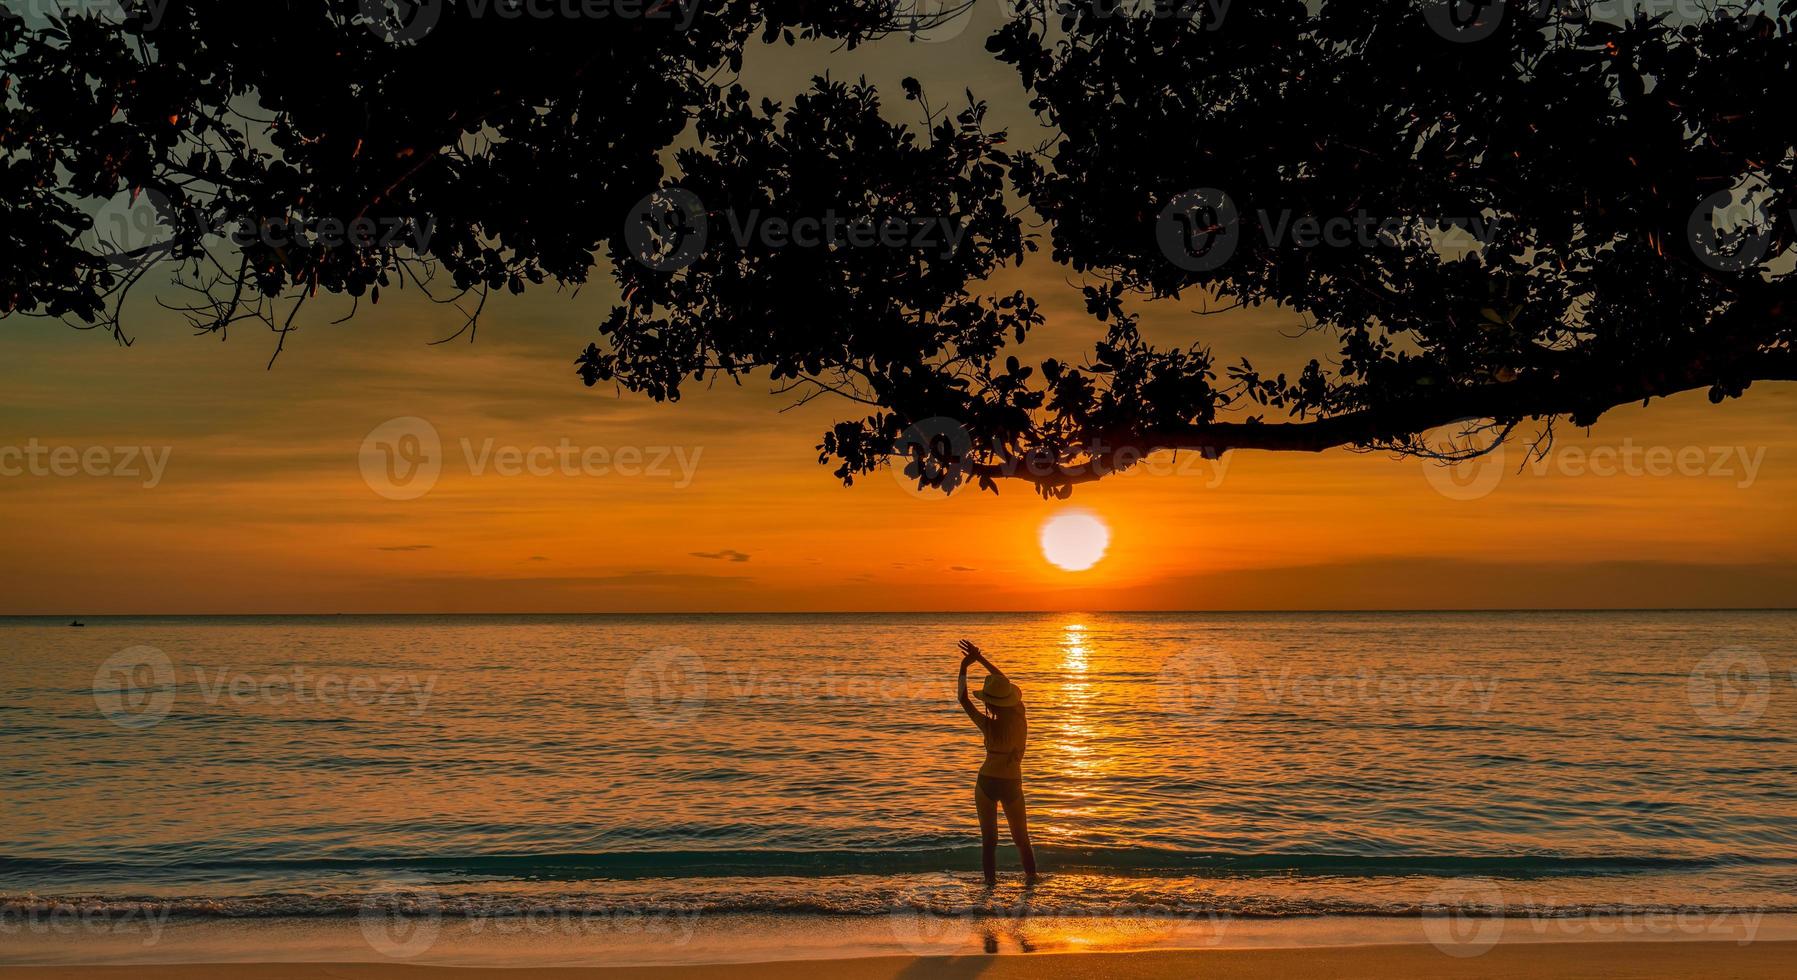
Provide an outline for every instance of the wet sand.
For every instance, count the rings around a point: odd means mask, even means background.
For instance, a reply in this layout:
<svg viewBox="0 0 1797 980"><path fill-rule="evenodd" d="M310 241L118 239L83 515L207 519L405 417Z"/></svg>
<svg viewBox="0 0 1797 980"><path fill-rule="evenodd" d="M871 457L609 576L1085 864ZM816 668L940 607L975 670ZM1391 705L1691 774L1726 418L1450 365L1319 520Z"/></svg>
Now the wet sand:
<svg viewBox="0 0 1797 980"><path fill-rule="evenodd" d="M1119 977L1177 980L1209 976L1244 978L1332 977L1377 980L1393 977L1494 978L1756 978L1788 977L1797 958L1797 942L1730 943L1670 942L1503 943L1475 955L1454 955L1430 945L1393 945L1282 949L1163 950L1119 953L1058 953L1023 955L870 958L740 964L599 968L469 968L371 963L249 963L12 967L0 968L0 980L455 980L676 980L782 980L795 976L831 977L840 980L924 980L929 977L998 980L1100 980Z"/></svg>

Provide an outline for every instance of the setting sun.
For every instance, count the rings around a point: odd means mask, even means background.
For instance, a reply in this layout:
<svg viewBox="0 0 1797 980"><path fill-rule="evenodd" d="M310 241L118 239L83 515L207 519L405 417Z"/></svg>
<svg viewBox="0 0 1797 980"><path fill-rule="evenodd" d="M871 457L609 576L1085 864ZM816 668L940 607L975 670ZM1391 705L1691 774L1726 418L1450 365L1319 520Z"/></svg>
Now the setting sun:
<svg viewBox="0 0 1797 980"><path fill-rule="evenodd" d="M1053 564L1067 571L1083 571L1090 568L1103 558L1109 543L1110 535L1108 528L1098 517L1086 511L1074 510L1060 513L1045 522L1039 535L1044 557Z"/></svg>

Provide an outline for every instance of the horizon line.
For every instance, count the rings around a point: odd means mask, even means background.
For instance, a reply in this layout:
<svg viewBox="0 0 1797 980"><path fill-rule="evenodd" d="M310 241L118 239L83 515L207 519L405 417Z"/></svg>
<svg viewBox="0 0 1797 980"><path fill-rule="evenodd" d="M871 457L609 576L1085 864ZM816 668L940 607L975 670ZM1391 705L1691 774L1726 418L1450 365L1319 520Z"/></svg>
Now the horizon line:
<svg viewBox="0 0 1797 980"><path fill-rule="evenodd" d="M659 616L907 615L928 616L953 615L1126 615L1279 614L1298 615L1331 614L1512 613L1740 612L1797 612L1797 606L1611 607L1581 606L1577 607L1483 607L1321 608L1137 609L925 610L862 609L858 610L673 610L647 611L459 611L265 612L86 613L22 613L0 612L0 619L121 618L227 618L506 616Z"/></svg>

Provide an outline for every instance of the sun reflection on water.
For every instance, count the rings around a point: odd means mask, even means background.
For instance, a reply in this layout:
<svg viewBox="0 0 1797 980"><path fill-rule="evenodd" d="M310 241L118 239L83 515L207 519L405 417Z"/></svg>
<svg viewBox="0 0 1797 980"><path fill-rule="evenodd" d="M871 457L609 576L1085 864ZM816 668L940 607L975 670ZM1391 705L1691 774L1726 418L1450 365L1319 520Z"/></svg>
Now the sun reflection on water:
<svg viewBox="0 0 1797 980"><path fill-rule="evenodd" d="M1063 625L1060 646L1060 682L1056 693L1055 716L1048 744L1062 773L1075 777L1094 775L1108 766L1106 754L1097 751L1099 734L1094 716L1096 692L1088 671L1092 647L1086 624L1075 621ZM1080 808L1071 808L1068 813L1078 813Z"/></svg>
<svg viewBox="0 0 1797 980"><path fill-rule="evenodd" d="M1062 643L1063 665L1069 671L1084 675L1087 668L1088 649L1085 642L1085 626L1081 623L1069 623L1065 627Z"/></svg>

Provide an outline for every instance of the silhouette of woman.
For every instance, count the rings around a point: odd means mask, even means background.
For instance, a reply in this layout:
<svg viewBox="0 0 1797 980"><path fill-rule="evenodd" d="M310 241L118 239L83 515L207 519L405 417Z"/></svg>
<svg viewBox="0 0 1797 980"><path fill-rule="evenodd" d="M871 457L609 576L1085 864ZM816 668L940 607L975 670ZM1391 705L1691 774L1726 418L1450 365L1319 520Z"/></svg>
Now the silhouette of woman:
<svg viewBox="0 0 1797 980"><path fill-rule="evenodd" d="M978 646L964 639L959 644L962 654L957 690L959 703L983 734L987 754L976 779L975 800L982 836L982 865L987 885L996 884L997 807L1003 805L1013 842L1017 846L1028 884L1036 880L1037 868L1029 834L1022 783L1021 765L1027 742L1027 720L1020 689L985 657ZM977 662L989 672L977 696L991 709L989 713L975 706L968 693L967 674L970 665Z"/></svg>

